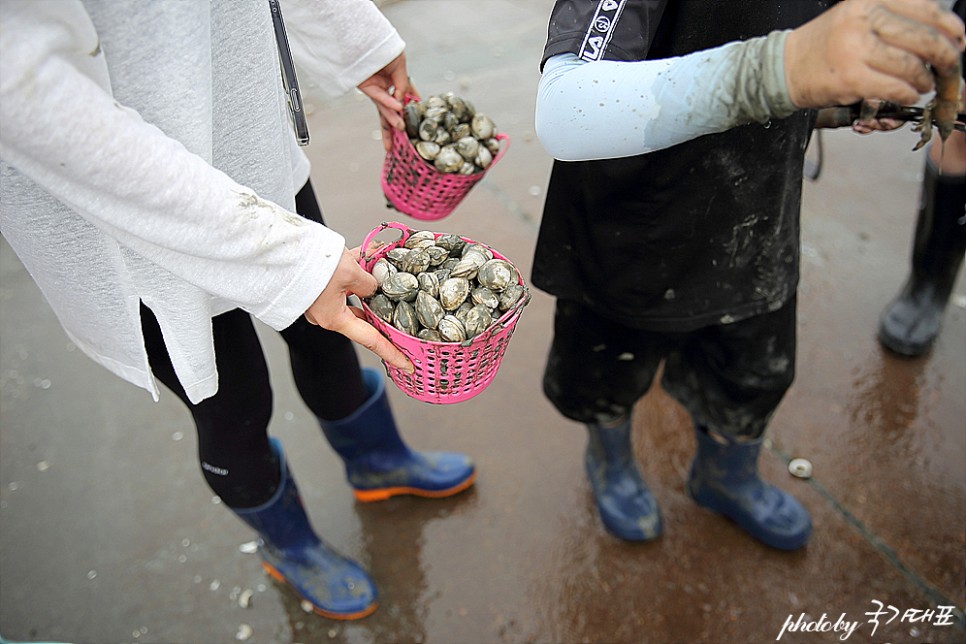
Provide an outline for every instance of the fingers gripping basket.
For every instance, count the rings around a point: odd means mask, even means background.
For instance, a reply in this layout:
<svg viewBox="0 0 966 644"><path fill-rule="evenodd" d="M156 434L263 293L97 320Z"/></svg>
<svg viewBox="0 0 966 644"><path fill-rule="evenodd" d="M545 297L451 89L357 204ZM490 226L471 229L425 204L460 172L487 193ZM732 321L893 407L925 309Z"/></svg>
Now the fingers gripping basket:
<svg viewBox="0 0 966 644"><path fill-rule="evenodd" d="M500 160L508 148L509 138L504 134L498 134L493 137L500 141L502 147L486 170L467 175L442 173L420 157L404 131L392 130L392 146L385 159L381 179L381 186L389 204L398 211L420 220L437 220L449 215L492 166Z"/></svg>
<svg viewBox="0 0 966 644"><path fill-rule="evenodd" d="M405 393L416 400L438 404L456 403L470 399L484 390L495 377L515 327L523 309L530 301L530 294L517 270L519 285L523 287L523 296L479 335L460 343L427 341L404 333L374 314L366 302L361 303L366 319L410 359L415 368L413 375L384 362L390 379ZM402 245L414 231L397 222L387 222L369 233L362 245L363 253L359 264L370 273L374 263L394 248ZM402 231L401 239L366 253L375 236L390 227ZM506 260L504 256L487 246L496 258ZM462 236L464 242L479 243Z"/></svg>

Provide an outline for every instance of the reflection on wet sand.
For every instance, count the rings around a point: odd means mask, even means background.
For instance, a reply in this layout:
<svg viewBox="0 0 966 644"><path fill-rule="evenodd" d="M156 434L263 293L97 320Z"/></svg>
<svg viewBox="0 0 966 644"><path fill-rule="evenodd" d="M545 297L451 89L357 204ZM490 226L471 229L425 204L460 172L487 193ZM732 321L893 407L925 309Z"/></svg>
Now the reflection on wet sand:
<svg viewBox="0 0 966 644"><path fill-rule="evenodd" d="M395 497L379 503L355 503L355 514L360 522L364 556L359 559L377 585L380 606L372 616L358 621L344 622L322 619L303 610L297 597L289 592L283 601L288 617L293 642L329 642L351 644L362 643L409 642L416 644L426 641L425 624L434 595L428 592L427 570L430 564L421 554L425 543L424 528L437 521L444 521L452 514L471 510L475 504L477 492L472 488L452 498L434 500L411 497Z"/></svg>

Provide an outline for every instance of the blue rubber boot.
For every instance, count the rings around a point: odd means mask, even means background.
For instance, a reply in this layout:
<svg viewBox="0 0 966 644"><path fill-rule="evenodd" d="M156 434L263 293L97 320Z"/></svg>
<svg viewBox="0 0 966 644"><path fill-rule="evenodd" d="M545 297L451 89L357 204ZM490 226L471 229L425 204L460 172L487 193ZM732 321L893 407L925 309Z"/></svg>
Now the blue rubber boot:
<svg viewBox="0 0 966 644"><path fill-rule="evenodd" d="M769 546L784 550L793 550L805 546L811 534L811 521L807 510L792 496L760 479L757 470L757 463L761 447L761 439L745 442L719 441L699 427L696 431L697 451L692 463L687 487L690 495L696 503L731 519L752 536Z"/></svg>
<svg viewBox="0 0 966 644"><path fill-rule="evenodd" d="M231 510L259 534L259 552L265 570L274 578L291 586L300 597L309 602L316 613L334 619L349 620L363 618L377 609L377 591L372 581L360 566L336 552L315 534L306 515L296 484L288 470L281 445L276 439L271 439L272 446L278 457L281 472L280 483L276 492L267 502L253 508Z"/></svg>
<svg viewBox="0 0 966 644"><path fill-rule="evenodd" d="M615 427L604 427L598 424L587 424L589 438L585 454L585 467L599 514L607 530L621 539L632 541L646 541L655 539L660 535L662 527L660 514L656 502L642 479L635 463L631 447L631 425L629 416Z"/></svg>
<svg viewBox="0 0 966 644"><path fill-rule="evenodd" d="M347 418L336 421L319 420L323 432L329 442L345 463L346 475L357 499L364 502L385 500L392 496L405 494L433 498L452 496L470 487L475 480L475 469L471 460L463 454L444 452L416 452L406 447L399 434L389 404L382 375L373 369L363 369L363 378L370 397Z"/></svg>

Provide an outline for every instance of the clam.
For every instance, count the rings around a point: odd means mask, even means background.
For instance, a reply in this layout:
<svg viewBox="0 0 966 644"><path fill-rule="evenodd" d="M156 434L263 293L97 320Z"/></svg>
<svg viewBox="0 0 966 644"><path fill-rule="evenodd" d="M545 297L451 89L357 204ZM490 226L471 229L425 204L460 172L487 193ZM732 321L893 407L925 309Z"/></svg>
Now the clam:
<svg viewBox="0 0 966 644"><path fill-rule="evenodd" d="M420 157L428 161L433 161L438 156L441 146L437 143L433 141L428 141L420 140L415 143L415 148Z"/></svg>
<svg viewBox="0 0 966 644"><path fill-rule="evenodd" d="M430 254L424 249L414 249L400 262L399 269L400 271L416 275L426 270L430 264Z"/></svg>
<svg viewBox="0 0 966 644"><path fill-rule="evenodd" d="M460 123L459 118L451 111L447 111L442 118L442 124L447 131L451 133Z"/></svg>
<svg viewBox="0 0 966 644"><path fill-rule="evenodd" d="M425 141L433 141L436 137L440 128L438 121L431 118L424 118L420 123L418 129L418 139Z"/></svg>
<svg viewBox="0 0 966 644"><path fill-rule="evenodd" d="M431 95L424 101L427 109L434 108L438 108L447 109L447 103L445 99L441 96L435 95Z"/></svg>
<svg viewBox="0 0 966 644"><path fill-rule="evenodd" d="M465 161L461 166L457 173L464 176L473 174L477 172L478 170L477 166L473 163L469 161Z"/></svg>
<svg viewBox="0 0 966 644"><path fill-rule="evenodd" d="M404 301L400 301L394 309L392 323L395 328L407 334L415 336L418 330L419 323L414 306L408 302Z"/></svg>
<svg viewBox="0 0 966 644"><path fill-rule="evenodd" d="M466 332L462 323L453 315L447 314L439 322L437 329L444 341L451 342L463 342L466 338Z"/></svg>
<svg viewBox="0 0 966 644"><path fill-rule="evenodd" d="M478 154L481 147L480 142L475 138L471 136L466 136L455 141L455 146L457 151L466 161L472 161Z"/></svg>
<svg viewBox="0 0 966 644"><path fill-rule="evenodd" d="M452 269L451 272L452 277L462 277L468 279L472 279L476 278L478 271L486 262L485 256L475 252L471 252L463 255Z"/></svg>
<svg viewBox="0 0 966 644"><path fill-rule="evenodd" d="M448 130L441 126L438 130L433 140L437 144L444 147L452 142L452 137Z"/></svg>
<svg viewBox="0 0 966 644"><path fill-rule="evenodd" d="M433 245L425 248L425 250L430 255L430 266L437 267L441 265L449 256L447 250L437 245Z"/></svg>
<svg viewBox="0 0 966 644"><path fill-rule="evenodd" d="M412 250L402 247L395 247L388 251L385 256L387 260L398 268L401 262Z"/></svg>
<svg viewBox="0 0 966 644"><path fill-rule="evenodd" d="M451 112L461 121L462 121L469 116L470 109L467 104L463 99L452 92L448 92L442 95L442 97L448 105Z"/></svg>
<svg viewBox="0 0 966 644"><path fill-rule="evenodd" d="M460 258L451 256L440 265L439 269L451 271L458 263Z"/></svg>
<svg viewBox="0 0 966 644"><path fill-rule="evenodd" d="M433 233L429 231L418 231L412 233L406 240L403 245L405 248L414 249L420 249L434 245L435 237Z"/></svg>
<svg viewBox="0 0 966 644"><path fill-rule="evenodd" d="M439 300L429 294L425 290L420 290L417 294L414 307L416 316L419 322L423 327L431 329L436 329L440 320L444 317L445 312Z"/></svg>
<svg viewBox="0 0 966 644"><path fill-rule="evenodd" d="M492 120L486 115L478 112L473 118L471 122L471 129L474 135L475 136L480 139L488 139L493 137L495 133L495 126Z"/></svg>
<svg viewBox="0 0 966 644"><path fill-rule="evenodd" d="M388 278L382 285L382 291L389 299L396 302L403 301L410 302L414 300L419 289L419 285L417 277L410 273L399 271Z"/></svg>
<svg viewBox="0 0 966 644"><path fill-rule="evenodd" d="M519 284L511 284L504 289L499 298L499 309L502 311L506 311L510 309L520 300L524 293L524 287Z"/></svg>
<svg viewBox="0 0 966 644"><path fill-rule="evenodd" d="M368 305L375 315L387 323L391 323L394 309L395 307L386 295L381 293L378 293L368 300Z"/></svg>
<svg viewBox="0 0 966 644"><path fill-rule="evenodd" d="M492 317L488 309L483 305L475 305L467 313L463 321L465 333L467 339L472 338L478 335L488 328L492 322Z"/></svg>
<svg viewBox="0 0 966 644"><path fill-rule="evenodd" d="M471 290L470 299L476 304L480 304L492 310L498 308L499 304L499 295L488 287L483 286Z"/></svg>
<svg viewBox="0 0 966 644"><path fill-rule="evenodd" d="M449 111L448 106L444 103L442 104L428 104L425 110L424 118L435 120L441 125L443 125L444 118Z"/></svg>
<svg viewBox="0 0 966 644"><path fill-rule="evenodd" d="M422 328L417 334L417 337L423 340L434 342L442 342L444 341L442 337L438 331L435 329Z"/></svg>
<svg viewBox="0 0 966 644"><path fill-rule="evenodd" d="M435 243L436 245L449 251L451 256L461 256L462 250L466 243L460 236L453 234L443 234L436 238Z"/></svg>
<svg viewBox="0 0 966 644"><path fill-rule="evenodd" d="M510 263L504 260L498 259L491 259L482 265L478 270L477 278L481 285L498 292L503 290L512 283L517 283L516 271Z"/></svg>
<svg viewBox="0 0 966 644"><path fill-rule="evenodd" d="M434 298L438 298L439 286L439 279L435 272L424 271L418 274L417 278L420 290L425 292Z"/></svg>
<svg viewBox="0 0 966 644"><path fill-rule="evenodd" d="M456 127L451 130L451 135L454 140L458 141L463 138L468 137L472 137L472 131L468 123L459 123Z"/></svg>
<svg viewBox="0 0 966 644"><path fill-rule="evenodd" d="M376 279L377 283L380 285L390 276L399 270L385 258L381 256L373 265L371 271L372 276Z"/></svg>
<svg viewBox="0 0 966 644"><path fill-rule="evenodd" d="M474 164L481 169L486 169L492 162L493 158L493 154L485 145L481 145L478 150L477 154L473 160Z"/></svg>
<svg viewBox="0 0 966 644"><path fill-rule="evenodd" d="M483 245L478 243L473 244L467 244L462 251L462 256L464 256L471 252L477 253L483 256L487 261L494 258L493 252L490 249Z"/></svg>
<svg viewBox="0 0 966 644"><path fill-rule="evenodd" d="M409 138L417 138L419 125L423 117L424 107L422 103L417 101L413 101L406 104L403 110L403 117L406 131Z"/></svg>
<svg viewBox="0 0 966 644"><path fill-rule="evenodd" d="M461 304L453 313L454 316L462 322L463 322L465 327L466 316L469 312L475 305L469 298Z"/></svg>
<svg viewBox="0 0 966 644"><path fill-rule="evenodd" d="M465 301L469 294L469 283L468 279L461 277L451 277L440 284L439 291L439 299L443 308L448 311L452 311Z"/></svg>
<svg viewBox="0 0 966 644"><path fill-rule="evenodd" d="M436 169L443 173L452 173L457 172L463 163L463 158L452 145L444 145L434 161L434 165Z"/></svg>

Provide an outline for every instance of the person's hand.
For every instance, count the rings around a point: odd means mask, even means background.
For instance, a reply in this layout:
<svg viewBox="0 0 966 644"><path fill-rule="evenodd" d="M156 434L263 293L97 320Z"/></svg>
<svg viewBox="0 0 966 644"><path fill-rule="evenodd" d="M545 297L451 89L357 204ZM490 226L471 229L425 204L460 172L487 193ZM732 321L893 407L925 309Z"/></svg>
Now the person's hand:
<svg viewBox="0 0 966 644"><path fill-rule="evenodd" d="M877 99L871 99L863 102L862 108L858 119L851 124L851 129L860 134L868 134L877 131L891 131L902 127L906 122L897 119L883 118L877 118L877 112L883 102Z"/></svg>
<svg viewBox="0 0 966 644"><path fill-rule="evenodd" d="M901 104L912 104L933 88L933 77L926 63L945 73L955 66L966 43L963 21L951 11L946 11L934 0L845 0L789 34L786 40L784 62L786 82L791 100L798 107L817 108L835 105L848 105L865 98L878 98Z"/></svg>
<svg viewBox="0 0 966 644"><path fill-rule="evenodd" d="M401 54L383 68L358 85L358 89L368 96L374 103L379 114L384 146L387 151L391 148L392 142L391 132L393 128L400 130L406 128L402 117L403 101L407 95L418 98L419 94L412 84L407 71L405 53Z"/></svg>
<svg viewBox="0 0 966 644"><path fill-rule="evenodd" d="M344 251L337 268L326 287L305 313L306 319L311 323L341 334L370 350L389 364L410 373L415 370L409 359L364 319L364 314L359 308L348 306L347 297L350 293L362 297L367 297L373 294L377 287L376 279L358 265L359 248L351 250Z"/></svg>

